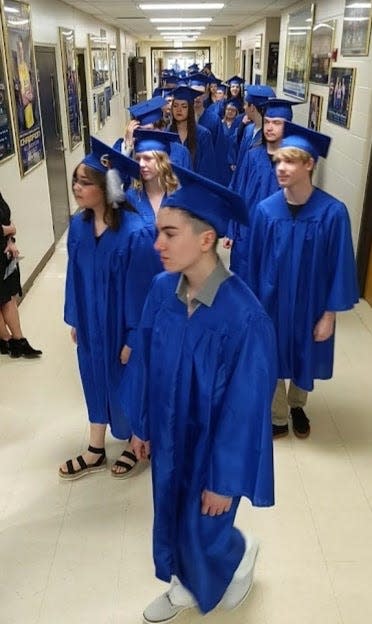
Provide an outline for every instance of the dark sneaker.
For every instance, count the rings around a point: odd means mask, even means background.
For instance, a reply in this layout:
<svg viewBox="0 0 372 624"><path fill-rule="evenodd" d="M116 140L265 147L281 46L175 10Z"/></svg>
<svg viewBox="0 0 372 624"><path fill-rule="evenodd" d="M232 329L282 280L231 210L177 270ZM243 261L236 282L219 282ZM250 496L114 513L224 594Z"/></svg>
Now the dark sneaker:
<svg viewBox="0 0 372 624"><path fill-rule="evenodd" d="M299 438L307 438L310 433L310 423L304 411L301 407L294 407L296 408L291 408L290 413L291 413L293 429L294 434Z"/></svg>
<svg viewBox="0 0 372 624"><path fill-rule="evenodd" d="M26 338L16 339L9 339L9 353L10 357L14 358L18 358L22 356L28 358L36 358L42 355L42 351L34 348L30 345Z"/></svg>
<svg viewBox="0 0 372 624"><path fill-rule="evenodd" d="M0 354L8 354L9 352L9 345L8 341L1 339L0 340Z"/></svg>
<svg viewBox="0 0 372 624"><path fill-rule="evenodd" d="M272 431L273 439L276 439L287 436L289 432L288 424L284 425L280 425L272 424Z"/></svg>

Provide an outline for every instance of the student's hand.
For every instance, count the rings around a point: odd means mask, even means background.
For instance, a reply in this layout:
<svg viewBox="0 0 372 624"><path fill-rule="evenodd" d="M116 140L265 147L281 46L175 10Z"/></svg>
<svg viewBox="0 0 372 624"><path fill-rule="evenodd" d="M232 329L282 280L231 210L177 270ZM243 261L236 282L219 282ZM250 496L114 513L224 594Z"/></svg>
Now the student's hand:
<svg viewBox="0 0 372 624"><path fill-rule="evenodd" d="M126 147L133 147L133 133L136 128L140 127L140 125L139 121L135 120L131 120L128 124L125 134L125 143Z"/></svg>
<svg viewBox="0 0 372 624"><path fill-rule="evenodd" d="M204 515L208 515L212 516L221 515L225 512L227 512L230 510L232 502L232 497L223 496L207 490L204 490L202 494L201 500L202 504L201 509L201 513Z"/></svg>
<svg viewBox="0 0 372 624"><path fill-rule="evenodd" d="M17 258L19 257L19 251L16 245L13 241L9 239L6 246L4 250L4 252L8 257Z"/></svg>
<svg viewBox="0 0 372 624"><path fill-rule="evenodd" d="M328 339L332 336L334 332L335 320L336 316L335 312L325 312L315 326L313 334L315 342L320 342L324 341Z"/></svg>
<svg viewBox="0 0 372 624"><path fill-rule="evenodd" d="M71 328L70 333L72 341L75 343L73 344L77 344L77 335L76 328L72 327Z"/></svg>
<svg viewBox="0 0 372 624"><path fill-rule="evenodd" d="M222 245L224 249L231 249L233 244L233 240L228 238L229 237L224 237L222 243Z"/></svg>
<svg viewBox="0 0 372 624"><path fill-rule="evenodd" d="M15 236L16 232L16 228L14 224L12 223L9 225L2 225L3 233L5 237L10 236Z"/></svg>
<svg viewBox="0 0 372 624"><path fill-rule="evenodd" d="M120 355L120 360L122 365L124 365L128 363L131 353L132 349L129 346L125 345L122 349Z"/></svg>
<svg viewBox="0 0 372 624"><path fill-rule="evenodd" d="M150 442L141 440L141 439L134 435L131 435L131 448L136 457L140 461L147 460L150 455Z"/></svg>

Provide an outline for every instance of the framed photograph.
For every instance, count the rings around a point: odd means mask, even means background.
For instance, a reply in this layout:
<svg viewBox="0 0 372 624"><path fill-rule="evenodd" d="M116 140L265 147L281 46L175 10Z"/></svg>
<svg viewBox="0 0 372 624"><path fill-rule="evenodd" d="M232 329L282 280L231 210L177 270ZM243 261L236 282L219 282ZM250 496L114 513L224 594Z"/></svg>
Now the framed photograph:
<svg viewBox="0 0 372 624"><path fill-rule="evenodd" d="M14 110L16 114L15 124L16 144L19 157L19 162L21 174L23 176L44 160L44 151L37 83L36 70L31 29L30 4L17 0L3 0L2 9L2 17L11 95Z"/></svg>
<svg viewBox="0 0 372 624"><path fill-rule="evenodd" d="M76 148L82 141L82 132L80 108L79 86L78 79L75 46L75 39L74 30L59 27L62 60L62 64L66 105L70 151Z"/></svg>
<svg viewBox="0 0 372 624"><path fill-rule="evenodd" d="M266 84L272 86L276 86L277 80L278 65L279 49L279 42L269 42L268 54L268 58L267 75Z"/></svg>
<svg viewBox="0 0 372 624"><path fill-rule="evenodd" d="M312 34L311 51L311 58L309 80L311 82L321 84L328 84L329 82L332 54L334 47L334 40L336 24L336 20L330 20L321 23L315 24Z"/></svg>
<svg viewBox="0 0 372 624"><path fill-rule="evenodd" d="M8 83L6 73L6 66L4 49L1 37L0 40L0 164L15 153L13 130L10 112Z"/></svg>
<svg viewBox="0 0 372 624"><path fill-rule="evenodd" d="M314 94L310 94L309 101L308 129L309 128L316 131L320 131L321 120L323 100L322 96Z"/></svg>
<svg viewBox="0 0 372 624"><path fill-rule="evenodd" d="M302 101L306 101L307 96L310 62L311 40L313 26L314 14L314 6L313 4L306 8L289 15L287 31L285 61L283 85L283 92Z"/></svg>
<svg viewBox="0 0 372 624"><path fill-rule="evenodd" d="M97 101L98 123L98 128L100 129L104 126L106 122L107 112L106 106L105 93L101 92L97 94Z"/></svg>
<svg viewBox="0 0 372 624"><path fill-rule="evenodd" d="M260 70L261 66L261 61L262 41L262 34L256 36L253 59L254 65L254 69L256 70Z"/></svg>
<svg viewBox="0 0 372 624"><path fill-rule="evenodd" d="M105 101L106 109L106 117L110 116L111 114L111 108L110 103L112 96L111 86L106 86L104 90Z"/></svg>
<svg viewBox="0 0 372 624"><path fill-rule="evenodd" d="M329 89L327 112L327 120L345 128L349 129L352 109L352 103L355 81L356 72L355 68L338 68L332 68Z"/></svg>
<svg viewBox="0 0 372 624"><path fill-rule="evenodd" d="M91 83L93 88L99 87L109 81L109 60L107 39L93 35L89 35L88 40L90 57L91 71Z"/></svg>
<svg viewBox="0 0 372 624"><path fill-rule="evenodd" d="M109 57L110 65L111 91L113 96L119 92L119 80L118 65L117 52L116 48L110 47L109 49L110 59Z"/></svg>
<svg viewBox="0 0 372 624"><path fill-rule="evenodd" d="M341 54L344 56L367 56L369 52L369 48L371 25L371 2L359 3L354 3L346 2L344 11L343 26L341 45Z"/></svg>

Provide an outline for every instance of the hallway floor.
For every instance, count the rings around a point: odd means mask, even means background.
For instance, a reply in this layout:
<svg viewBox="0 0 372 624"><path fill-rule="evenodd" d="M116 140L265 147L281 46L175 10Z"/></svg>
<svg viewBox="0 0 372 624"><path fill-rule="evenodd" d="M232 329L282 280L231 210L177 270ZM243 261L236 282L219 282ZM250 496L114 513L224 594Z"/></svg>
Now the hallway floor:
<svg viewBox="0 0 372 624"><path fill-rule="evenodd" d="M23 330L33 346L43 348L44 354L40 361L16 360L0 355L1 434L0 438L0 624L140 624L143 607L167 587L154 578L151 551L152 514L150 472L148 468L135 478L122 481L112 478L109 470L74 482L61 482L57 476L58 464L86 449L88 427L73 345L62 317L66 253L64 240L20 306ZM261 543L253 591L243 606L232 614L216 610L204 618L194 610L175 620L181 624L244 624L360 624L372 621L372 310L363 300L353 312L339 314L334 379L318 383L306 409L312 424L311 437L300 441L293 436L275 441L276 507L256 510L243 500L238 515L238 527L256 534ZM110 437L107 446L109 463L115 460L124 446Z"/></svg>

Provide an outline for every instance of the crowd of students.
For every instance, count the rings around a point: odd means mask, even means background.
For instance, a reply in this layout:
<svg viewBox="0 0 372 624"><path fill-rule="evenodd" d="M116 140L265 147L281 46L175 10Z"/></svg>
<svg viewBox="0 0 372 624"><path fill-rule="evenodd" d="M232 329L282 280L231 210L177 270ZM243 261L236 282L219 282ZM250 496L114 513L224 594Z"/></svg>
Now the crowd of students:
<svg viewBox="0 0 372 624"><path fill-rule="evenodd" d="M240 499L244 495L256 506L274 505L273 438L289 435L289 409L294 433L302 439L310 434L310 422L303 408L316 379L331 378L336 312L350 309L359 300L348 212L343 203L312 185L312 173L319 157L326 158L331 140L327 136L292 123L292 102L281 99L266 85L245 85L238 76L223 83L213 76L209 63L201 73L191 66L189 75L164 72L163 85L152 98L130 108L133 119L112 148L92 138L92 151L74 171L73 190L80 212L72 218L69 230L65 317L77 346L78 360L91 429L88 451L60 465L59 474L65 480L77 479L106 467L104 440L108 425L116 438L129 441L111 470L114 477L126 478L132 475L141 461L151 461L154 505L153 552L157 578L170 583L169 589L146 608L142 618L150 623L171 621L186 609L197 606L203 614L218 606L230 610L242 603L252 587L258 540L250 534L245 536L233 525ZM224 266L216 249L219 238L231 252L231 271ZM285 380L291 381L287 398Z"/></svg>

